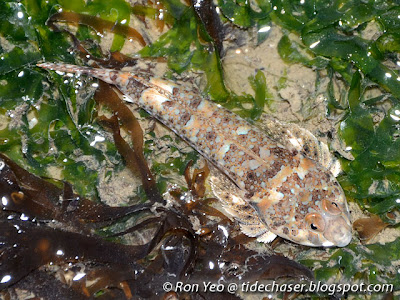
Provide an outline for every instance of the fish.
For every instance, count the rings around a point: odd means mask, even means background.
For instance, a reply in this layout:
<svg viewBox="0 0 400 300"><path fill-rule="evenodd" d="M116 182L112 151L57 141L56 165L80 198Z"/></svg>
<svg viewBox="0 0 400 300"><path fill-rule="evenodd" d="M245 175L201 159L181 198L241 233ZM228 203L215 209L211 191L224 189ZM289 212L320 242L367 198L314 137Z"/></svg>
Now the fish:
<svg viewBox="0 0 400 300"><path fill-rule="evenodd" d="M349 210L343 190L325 162L320 160L308 143L302 142L308 139L295 134L302 131L294 125L285 125L279 122L274 123L269 133L243 119L236 114L208 99L196 90L189 86L150 76L139 76L131 72L66 64L45 62L37 65L42 68L55 71L90 76L115 86L129 101L134 102L168 127L197 151L224 175L222 181L225 188L212 183L212 188L228 214L239 223L241 231L251 237L255 237L259 242L269 243L278 236L298 244L314 247L346 247L352 239L352 229ZM274 130L284 134L273 134Z"/></svg>

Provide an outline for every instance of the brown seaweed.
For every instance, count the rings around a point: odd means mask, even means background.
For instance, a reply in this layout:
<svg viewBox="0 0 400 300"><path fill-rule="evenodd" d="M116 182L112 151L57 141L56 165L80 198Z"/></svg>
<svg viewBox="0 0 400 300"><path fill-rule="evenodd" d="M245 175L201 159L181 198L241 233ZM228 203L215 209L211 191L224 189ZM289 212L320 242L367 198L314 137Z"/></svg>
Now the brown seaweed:
<svg viewBox="0 0 400 300"><path fill-rule="evenodd" d="M199 1L192 0L192 5L198 17L204 26L207 32L212 39L218 54L221 56L222 55L223 47L224 29L219 15L216 10L216 6L214 4L212 0L197 0Z"/></svg>
<svg viewBox="0 0 400 300"><path fill-rule="evenodd" d="M109 32L122 35L129 39L133 39L139 42L142 46L146 46L146 43L142 35L135 29L131 27L122 24L104 20L100 18L84 14L69 12L64 11L53 15L49 18L48 22L52 23L55 22L67 22L79 24L83 24L91 27L98 32L104 33L104 31L109 31Z"/></svg>
<svg viewBox="0 0 400 300"><path fill-rule="evenodd" d="M57 21L58 21L56 17L51 17L47 22L47 24L53 31L58 32L63 32L67 34L72 40L75 49L80 57L84 60L91 60L102 66L102 67L114 69L122 69L123 67L136 65L137 61L137 58L133 58L125 55L119 52L112 52L105 54L103 52L100 58L93 55L89 52L78 38L73 33L66 29L62 29L57 25ZM64 15L64 20L69 23L73 23L80 19L79 14L71 12L69 12L68 15ZM100 26L103 20L98 22L101 31L105 31L106 28ZM90 43L90 41L86 41L86 43Z"/></svg>
<svg viewBox="0 0 400 300"><path fill-rule="evenodd" d="M0 289L11 286L28 288L35 282L41 282L45 275L36 270L49 262L61 264L81 262L88 266L87 274L97 278L97 285L76 289L80 294L89 296L101 290L113 298L125 296L125 298L135 297L150 298L163 295L162 284L167 280L173 283L179 280L186 282L197 282L214 280L237 281L248 281L272 279L287 277L300 279L313 277L310 270L293 261L281 256L266 256L247 249L242 245L243 241L242 235L234 236L235 225L225 217L221 221L210 223L202 209L207 206L208 201L195 200L196 204L191 204L192 212L188 209L186 201L181 200L180 209L166 209L161 207L157 209L161 215L150 217L128 230L115 235L122 236L154 225L159 226L149 242L143 245L125 245L107 241L97 236L72 232L50 227L36 221L22 220L18 215L2 213L0 220L0 230L5 233L1 241L0 274L10 274L10 279ZM72 188L68 185L63 189L59 189L44 180L29 173L14 164L7 160L0 175L9 180L12 169L28 182L24 185L37 190L41 187L47 187L57 195L72 196ZM203 226L209 229L208 234L196 234L192 228L192 224L189 218L192 213L198 216L204 216L200 220ZM199 291L198 295L194 294L190 296L194 299L216 296ZM15 177L11 183L13 190L22 189ZM32 290L48 299L44 290L36 288ZM38 278L25 279L30 273ZM101 213L107 214L107 207L103 206ZM146 257L152 253L154 258L149 261ZM108 290L108 287L117 288L121 291ZM73 218L76 211L72 210L69 216ZM60 222L67 222L64 218L59 218ZM60 293L69 293L61 288ZM193 173L198 174L203 171L198 170ZM210 261L215 266L210 268ZM90 225L84 222L83 226ZM184 292L177 295L183 296ZM35 186L32 182L40 185Z"/></svg>
<svg viewBox="0 0 400 300"><path fill-rule="evenodd" d="M112 207L86 199L74 193L68 183L65 184L63 189L28 172L19 166L4 155L0 153L0 161L2 168L0 171L0 196L3 210L16 212L25 214L27 217L34 218L41 220L54 220L80 228L82 223L94 223L112 221L121 218L130 214L139 212L150 208L152 204L141 204L123 207Z"/></svg>
<svg viewBox="0 0 400 300"><path fill-rule="evenodd" d="M165 24L166 23L163 17L160 18L160 14L155 14L154 17L155 25L157 29L160 33L163 32ZM153 6L156 10L161 12L166 10L165 6L164 5L161 1L155 1L155 3L152 2L154 1L148 0L148 4ZM142 21L144 22L144 17L143 15ZM137 17L140 17L140 15L137 15ZM136 4L132 5L135 6L135 5Z"/></svg>
<svg viewBox="0 0 400 300"><path fill-rule="evenodd" d="M373 215L367 218L361 218L357 220L353 223L353 228L358 232L360 239L362 243L366 243L380 232L390 224L384 222L380 217L376 215Z"/></svg>
<svg viewBox="0 0 400 300"><path fill-rule="evenodd" d="M385 294L382 296L382 300L393 300L394 298L393 292Z"/></svg>
<svg viewBox="0 0 400 300"><path fill-rule="evenodd" d="M205 191L205 183L208 176L210 172L210 171L208 166L206 162L203 167L200 169L196 169L194 170L192 175L190 177L190 168L194 162L190 161L186 167L184 173L185 179L189 189L193 195L194 195L199 198L200 198L204 197Z"/></svg>
<svg viewBox="0 0 400 300"><path fill-rule="evenodd" d="M43 299L66 299L83 300L88 298L88 297L64 284L53 276L45 271L35 270L31 274L15 284L13 288L17 288L21 290L26 290L31 292L37 296ZM16 296L12 298L16 299Z"/></svg>
<svg viewBox="0 0 400 300"><path fill-rule="evenodd" d="M75 262L83 260L111 265L121 271L127 272L127 277L132 277L131 271L138 270L135 261L147 255L148 251L148 245L140 246L130 246L109 242L94 236L88 236L40 225L34 222L15 219L9 220L4 220L0 221L0 231L3 233L1 237L1 259L0 272L3 276L10 276L10 279L0 285L0 290L17 282L31 272L48 263Z"/></svg>
<svg viewBox="0 0 400 300"><path fill-rule="evenodd" d="M99 82L99 88L95 95L95 99L98 104L105 104L113 113L113 117L109 119L104 117L100 118L101 124L111 130L117 149L124 159L127 166L132 172L134 174L139 174L145 191L148 198L155 202L161 202L163 201L157 189L155 180L143 155L143 132L138 122L131 111L123 101L116 93L112 87L104 82ZM120 127L119 123L121 123L121 128L126 130L132 142L132 147L123 139L120 133Z"/></svg>

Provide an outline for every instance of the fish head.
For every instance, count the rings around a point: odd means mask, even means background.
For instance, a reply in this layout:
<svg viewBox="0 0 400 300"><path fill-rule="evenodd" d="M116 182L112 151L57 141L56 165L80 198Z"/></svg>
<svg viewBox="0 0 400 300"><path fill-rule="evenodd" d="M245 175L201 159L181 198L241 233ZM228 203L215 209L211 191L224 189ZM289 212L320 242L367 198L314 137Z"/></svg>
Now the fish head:
<svg viewBox="0 0 400 300"><path fill-rule="evenodd" d="M309 211L300 222L299 227L303 228L302 234L304 238L302 244L310 246L314 246L333 247L331 246L342 247L347 246L350 242L352 238L352 228L350 220L350 215L346 199L343 192L337 193L337 189L330 189L329 187L323 191L328 191L323 199L314 202L310 210Z"/></svg>
<svg viewBox="0 0 400 300"><path fill-rule="evenodd" d="M296 174L286 178L276 190L276 194L280 195L279 200L270 193L269 200L260 202L269 204L255 206L264 222L271 232L281 237L292 241L299 244L316 247L343 247L348 245L352 238L352 228L350 220L350 215L346 199L343 191L336 179L330 172L318 167L304 173L301 180Z"/></svg>

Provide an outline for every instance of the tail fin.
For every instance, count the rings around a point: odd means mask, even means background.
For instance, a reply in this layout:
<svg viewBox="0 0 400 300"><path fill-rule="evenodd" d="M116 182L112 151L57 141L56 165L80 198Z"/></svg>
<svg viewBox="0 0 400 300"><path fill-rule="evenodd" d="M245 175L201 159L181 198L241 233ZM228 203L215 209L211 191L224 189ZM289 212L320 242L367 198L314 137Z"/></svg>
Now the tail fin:
<svg viewBox="0 0 400 300"><path fill-rule="evenodd" d="M46 69L63 72L74 73L90 74L92 73L94 69L89 67L85 67L69 64L51 63L45 62L47 63L40 63L36 66Z"/></svg>
<svg viewBox="0 0 400 300"><path fill-rule="evenodd" d="M142 79L128 72L121 71L117 71L112 69L94 68L74 65L70 64L46 63L41 63L36 66L46 69L66 73L70 73L80 75L88 75L100 79L105 82L118 86L122 86L126 83L129 78L132 78L145 86L147 86L146 82Z"/></svg>
<svg viewBox="0 0 400 300"><path fill-rule="evenodd" d="M95 68L80 66L69 64L47 63L41 63L36 66L46 69L51 70L58 72L69 73L80 75L88 75L94 77L111 84L116 84L116 79L119 74L117 73L125 73L130 74L127 72L121 72L109 69L105 69Z"/></svg>

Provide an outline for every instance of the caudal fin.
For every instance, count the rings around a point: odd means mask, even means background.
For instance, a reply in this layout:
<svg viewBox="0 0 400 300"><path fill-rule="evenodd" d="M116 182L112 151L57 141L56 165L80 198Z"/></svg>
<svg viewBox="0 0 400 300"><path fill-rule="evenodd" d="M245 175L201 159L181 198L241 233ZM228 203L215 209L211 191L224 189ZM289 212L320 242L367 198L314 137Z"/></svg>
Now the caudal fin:
<svg viewBox="0 0 400 300"><path fill-rule="evenodd" d="M41 63L37 64L37 66L45 69L52 70L57 72L68 73L79 75L86 75L94 77L111 84L118 85L122 83L120 81L126 80L130 77L136 77L128 72L118 71L110 69L96 68L87 67L74 65L70 64L50 63Z"/></svg>

